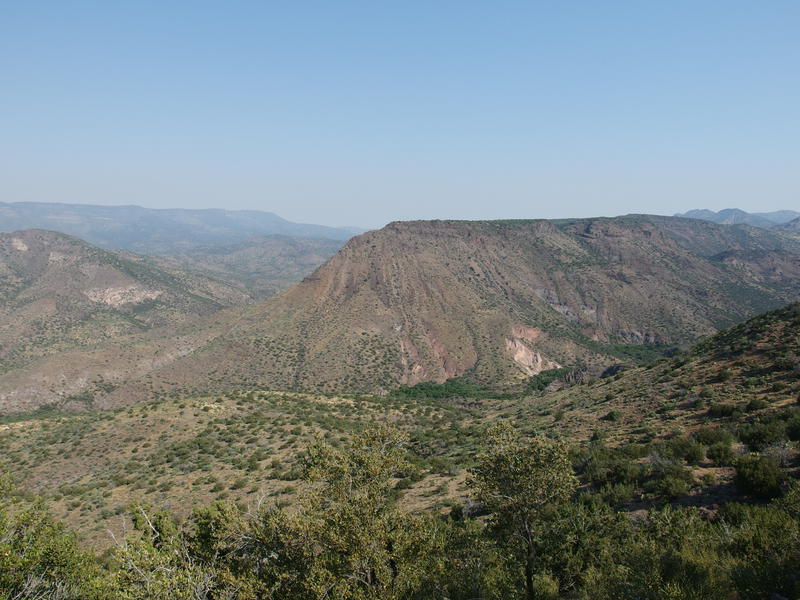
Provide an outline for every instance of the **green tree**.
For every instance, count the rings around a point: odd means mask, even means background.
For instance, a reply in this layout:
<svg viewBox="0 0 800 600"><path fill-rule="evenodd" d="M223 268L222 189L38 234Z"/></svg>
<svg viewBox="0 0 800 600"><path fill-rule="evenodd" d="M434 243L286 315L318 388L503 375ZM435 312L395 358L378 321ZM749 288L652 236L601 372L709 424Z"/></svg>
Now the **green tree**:
<svg viewBox="0 0 800 600"><path fill-rule="evenodd" d="M523 438L506 422L491 427L487 434L484 450L477 458L477 465L472 469L469 484L479 500L491 513L491 527L500 540L512 550L524 571L524 586L527 599L532 600L536 597L535 576L537 540L543 529L543 523L549 511L569 500L577 485L565 443L540 437Z"/></svg>
<svg viewBox="0 0 800 600"><path fill-rule="evenodd" d="M113 556L116 566L112 579L118 598L128 600L207 600L213 587L214 574L212 569L199 563L190 552L186 540L170 515L162 511L149 512L145 507L134 506L132 510L132 520L139 534L130 536L118 545Z"/></svg>
<svg viewBox="0 0 800 600"><path fill-rule="evenodd" d="M17 494L10 478L0 473L0 599L14 599L85 600L109 597L109 589L104 586L98 564L90 554L79 549L76 538L60 523L53 519L39 499L29 503Z"/></svg>

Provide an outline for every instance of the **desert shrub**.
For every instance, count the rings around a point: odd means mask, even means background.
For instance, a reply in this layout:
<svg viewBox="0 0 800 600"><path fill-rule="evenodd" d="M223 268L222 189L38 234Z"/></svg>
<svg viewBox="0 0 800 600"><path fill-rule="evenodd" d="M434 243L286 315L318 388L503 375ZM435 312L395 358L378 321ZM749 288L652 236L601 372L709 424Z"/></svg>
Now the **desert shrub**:
<svg viewBox="0 0 800 600"><path fill-rule="evenodd" d="M736 405L728 403L714 403L709 406L708 411L709 415L716 418L731 417L736 415L739 411L739 409Z"/></svg>
<svg viewBox="0 0 800 600"><path fill-rule="evenodd" d="M693 439L684 437L675 438L664 443L659 446L656 451L661 455L666 457L685 461L689 463L696 463L702 461L705 457L705 447Z"/></svg>
<svg viewBox="0 0 800 600"><path fill-rule="evenodd" d="M798 415L793 417L786 422L786 434L789 439L793 441L800 441L800 415Z"/></svg>
<svg viewBox="0 0 800 600"><path fill-rule="evenodd" d="M558 368L543 371L531 377L528 381L527 388L532 391L542 391L553 382L562 379L572 372L572 369L566 368Z"/></svg>
<svg viewBox="0 0 800 600"><path fill-rule="evenodd" d="M625 504L629 502L633 499L635 491L635 486L631 483L620 483L618 484L607 484L601 487L596 494L597 497L610 506L617 506Z"/></svg>
<svg viewBox="0 0 800 600"><path fill-rule="evenodd" d="M728 431L720 427L707 427L695 431L692 436L697 442L706 446L710 446L721 443L725 444L729 446L733 441L733 435Z"/></svg>
<svg viewBox="0 0 800 600"><path fill-rule="evenodd" d="M628 458L637 459L645 457L649 453L650 449L647 444L637 443L629 443L618 448L617 451Z"/></svg>
<svg viewBox="0 0 800 600"><path fill-rule="evenodd" d="M706 453L709 460L710 460L719 466L727 466L732 465L735 459L735 455L729 443L722 442L718 442L708 447Z"/></svg>
<svg viewBox="0 0 800 600"><path fill-rule="evenodd" d="M800 497L800 487L796 484L785 497L766 506L752 506L736 503L729 503L723 506L718 515L730 533L729 549L738 561L737 567L733 572L734 584L742 598L800 598L800 580L797 576L797 566L800 562L800 546L796 543L800 536L800 522L797 501Z"/></svg>
<svg viewBox="0 0 800 600"><path fill-rule="evenodd" d="M717 378L718 382L727 382L732 378L732 374L731 370L727 368L724 368L719 371Z"/></svg>
<svg viewBox="0 0 800 600"><path fill-rule="evenodd" d="M753 451L758 451L770 444L787 439L785 422L776 420L766 423L745 423L740 426L737 433L740 440L744 443Z"/></svg>
<svg viewBox="0 0 800 600"><path fill-rule="evenodd" d="M687 494L691 486L695 483L693 475L689 469L677 463L663 459L657 459L651 466L651 478L645 482L644 487L645 491L656 496L671 500L676 499Z"/></svg>
<svg viewBox="0 0 800 600"><path fill-rule="evenodd" d="M754 398L749 401L745 407L745 412L752 412L756 411L761 410L769 406L769 403L762 399Z"/></svg>
<svg viewBox="0 0 800 600"><path fill-rule="evenodd" d="M741 492L762 499L770 499L779 496L781 492L781 485L784 475L777 463L772 459L761 456L747 456L739 459L736 463L736 485Z"/></svg>
<svg viewBox="0 0 800 600"><path fill-rule="evenodd" d="M598 487L606 484L635 483L640 480L643 474L642 467L623 452L602 447L595 447L580 455L575 462L576 471L587 481Z"/></svg>

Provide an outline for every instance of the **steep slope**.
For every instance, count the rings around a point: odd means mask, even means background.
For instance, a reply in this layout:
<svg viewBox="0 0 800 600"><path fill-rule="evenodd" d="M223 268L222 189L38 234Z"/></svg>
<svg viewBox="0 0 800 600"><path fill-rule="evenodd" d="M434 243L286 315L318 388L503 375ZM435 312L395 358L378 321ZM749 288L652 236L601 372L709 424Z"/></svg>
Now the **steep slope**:
<svg viewBox="0 0 800 600"><path fill-rule="evenodd" d="M116 391L95 397L98 406L115 406L159 397L231 389L379 392L425 380L440 381L465 374L487 383L512 383L557 366L581 367L597 373L612 363L629 362L676 345L683 345L756 314L796 299L800 291L800 242L767 230L667 217L631 216L622 218L561 221L431 222L396 223L356 238L301 283L260 304L220 313L180 329L168 338L145 336L88 352L61 355L0 378L0 400L6 411L59 402L99 376L118 385Z"/></svg>
<svg viewBox="0 0 800 600"><path fill-rule="evenodd" d="M340 240L279 236L275 235L256 238L234 245L197 247L180 253L149 255L152 262L164 268L192 272L198 272L243 288L255 299L264 299L300 281L338 251L345 243Z"/></svg>
<svg viewBox="0 0 800 600"><path fill-rule="evenodd" d="M142 253L173 252L201 246L234 244L253 237L273 234L346 240L361 230L294 223L266 211L233 211L216 209L202 210L176 209L149 209L137 206L101 206L53 203L0 203L0 232L35 228L60 231L78 237L98 246L109 249L123 249Z"/></svg>
<svg viewBox="0 0 800 600"><path fill-rule="evenodd" d="M246 302L250 296L237 288L199 275L176 272L170 273L137 260L95 248L76 238L50 231L29 230L0 235L0 373L41 357L76 346L93 346L111 339L164 326L175 326L204 314L210 314L224 307Z"/></svg>

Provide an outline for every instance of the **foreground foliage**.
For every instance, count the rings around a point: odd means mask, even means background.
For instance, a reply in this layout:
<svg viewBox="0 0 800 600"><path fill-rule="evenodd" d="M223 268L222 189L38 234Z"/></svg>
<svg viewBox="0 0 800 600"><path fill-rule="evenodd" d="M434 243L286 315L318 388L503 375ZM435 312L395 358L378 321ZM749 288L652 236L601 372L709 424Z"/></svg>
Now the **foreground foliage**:
<svg viewBox="0 0 800 600"><path fill-rule="evenodd" d="M506 424L490 428L471 474L474 501L446 515L406 511L397 500L396 482L413 468L403 433L381 426L354 435L346 447L335 447L318 439L303 456L303 488L298 505L283 509L265 505L250 509L217 501L179 525L171 515L139 506L132 509L135 529L104 562L79 549L73 536L47 515L46 507L18 496L5 481L0 508L0 599L32 598L136 600L141 599L231 600L262 599L469 599L540 598L676 600L800 598L800 485L781 486L778 497L763 505L727 504L712 516L690 508L664 507L638 519L614 510L599 494L578 489L568 448L560 441L523 437ZM598 449L588 460L599 478L600 464L613 465L607 450ZM716 437L706 434L703 441L714 442Z"/></svg>

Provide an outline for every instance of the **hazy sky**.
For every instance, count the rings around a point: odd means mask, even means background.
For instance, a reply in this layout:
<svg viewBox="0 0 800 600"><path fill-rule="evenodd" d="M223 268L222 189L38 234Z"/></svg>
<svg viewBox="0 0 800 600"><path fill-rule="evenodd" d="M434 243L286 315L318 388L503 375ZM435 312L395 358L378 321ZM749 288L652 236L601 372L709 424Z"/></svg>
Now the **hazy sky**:
<svg viewBox="0 0 800 600"><path fill-rule="evenodd" d="M394 219L550 217L649 212L667 214L692 208L800 209L800 1L677 1L438 1L148 2L0 1L0 201L50 201L176 207L215 207L271 210L294 221L373 227Z"/></svg>

